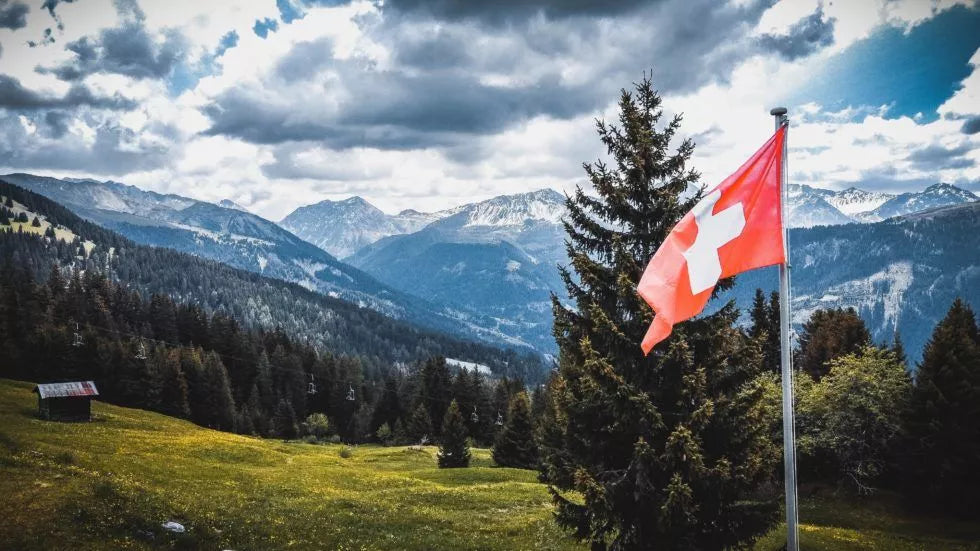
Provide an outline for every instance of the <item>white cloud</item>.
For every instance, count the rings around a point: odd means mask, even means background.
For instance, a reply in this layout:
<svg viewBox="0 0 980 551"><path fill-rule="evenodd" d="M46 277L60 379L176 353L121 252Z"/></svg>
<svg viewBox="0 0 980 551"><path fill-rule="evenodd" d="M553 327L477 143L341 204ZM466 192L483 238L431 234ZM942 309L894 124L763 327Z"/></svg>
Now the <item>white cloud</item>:
<svg viewBox="0 0 980 551"><path fill-rule="evenodd" d="M388 26L381 6L365 1L342 7L309 9L305 16L260 39L251 29L257 19L279 17L275 0L252 2L172 0L142 3L147 31L158 37L168 28L179 28L186 41L189 65L200 68L229 30L238 33L238 44L213 61L215 71L174 99L163 81L102 74L87 75L83 83L99 95L119 93L140 103L135 109L116 113L88 111L73 112L64 143L40 136L41 116L20 116L18 126L33 146L91 147L113 127L132 131L118 138L119 151L161 155L148 164L133 160L129 174L65 168L49 170L55 174L108 177L150 189L215 201L229 197L274 220L301 204L358 194L391 212L407 208L435 210L496 195L547 187L568 190L585 179L581 164L606 155L594 130L594 117L616 120L616 89L640 78L641 70L677 54L674 43L650 40L651 27L636 18L602 18L583 31L574 22L533 19L519 30L488 29L471 22L440 22L410 17ZM368 143L334 150L315 140L258 144L231 137L203 135L212 122L203 110L229 89L257 95L265 105L281 105L298 123L337 115L350 98L345 74L330 64L301 64L302 77L284 86L275 68L300 46L367 71L441 76L449 67L424 70L403 65L404 46L444 36L457 40L467 51L439 52L467 56L477 83L515 90L553 78L563 86L610 90L608 100L589 112L564 117L533 112L517 122L449 144L421 144L414 148L385 149ZM805 90L812 75L833 56L887 24L910 30L956 2L886 1L864 2L784 0L766 11L737 44L728 41L707 52L692 51L693 68L710 68L711 75L670 72L663 77L675 83L664 95L666 114L684 113L683 133L698 141L694 164L711 186L735 170L773 131L769 108L794 91ZM980 71L975 71L940 109L938 121L885 117L881 106L855 105L829 112L816 101L791 107L791 177L835 189L872 180L875 187L899 192L905 184L928 179L963 182L980 180L978 136L960 132L964 117L980 115ZM5 72L29 88L64 95L69 84L33 70L37 65L52 66L71 59L63 44L119 24L111 0L58 4L66 29L55 33L57 44L29 49L22 38L39 36L54 23L46 11L32 9L27 26L16 33L0 29ZM754 39L765 33L783 34L821 7L834 24L834 44L791 63L766 52L745 53ZM974 160L974 165L931 169L911 156L929 146L966 151L960 157ZM690 15L677 1L651 8L651 16ZM689 87L675 85L687 78L701 80ZM636 44L652 45L637 57Z"/></svg>

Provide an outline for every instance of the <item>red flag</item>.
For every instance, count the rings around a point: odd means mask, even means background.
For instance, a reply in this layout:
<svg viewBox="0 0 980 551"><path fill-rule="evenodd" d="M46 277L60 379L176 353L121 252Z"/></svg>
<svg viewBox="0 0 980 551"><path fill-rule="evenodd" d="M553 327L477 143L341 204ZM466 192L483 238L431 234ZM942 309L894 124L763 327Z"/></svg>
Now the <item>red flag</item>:
<svg viewBox="0 0 980 551"><path fill-rule="evenodd" d="M780 183L785 127L781 127L768 142L732 175L707 193L698 204L677 223L649 263L638 285L638 293L657 313L641 344L645 354L671 334L673 325L697 315L704 309L718 280L755 268L783 263L785 259L782 234Z"/></svg>

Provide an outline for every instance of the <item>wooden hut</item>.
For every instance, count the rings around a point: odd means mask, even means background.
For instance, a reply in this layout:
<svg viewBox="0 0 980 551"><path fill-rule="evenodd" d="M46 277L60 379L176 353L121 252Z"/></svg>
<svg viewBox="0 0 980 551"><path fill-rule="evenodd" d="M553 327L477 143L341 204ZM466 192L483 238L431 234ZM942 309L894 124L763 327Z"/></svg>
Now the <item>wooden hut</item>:
<svg viewBox="0 0 980 551"><path fill-rule="evenodd" d="M38 406L39 416L43 419L59 421L91 421L91 398L99 395L94 382L90 381L38 384L34 391L38 394Z"/></svg>

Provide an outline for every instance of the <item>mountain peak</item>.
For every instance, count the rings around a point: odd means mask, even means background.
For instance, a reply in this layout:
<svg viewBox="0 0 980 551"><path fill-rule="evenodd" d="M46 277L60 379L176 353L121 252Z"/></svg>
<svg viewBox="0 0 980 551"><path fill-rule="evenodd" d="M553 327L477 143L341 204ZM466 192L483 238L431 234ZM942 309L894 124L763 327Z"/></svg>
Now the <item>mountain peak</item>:
<svg viewBox="0 0 980 551"><path fill-rule="evenodd" d="M975 194L970 191L948 183L939 182L935 184L928 186L923 193L937 195L950 195L964 198L971 201L979 199Z"/></svg>
<svg viewBox="0 0 980 551"><path fill-rule="evenodd" d="M241 205L230 199L224 199L217 203L221 207L240 211L245 212L250 212L247 208Z"/></svg>

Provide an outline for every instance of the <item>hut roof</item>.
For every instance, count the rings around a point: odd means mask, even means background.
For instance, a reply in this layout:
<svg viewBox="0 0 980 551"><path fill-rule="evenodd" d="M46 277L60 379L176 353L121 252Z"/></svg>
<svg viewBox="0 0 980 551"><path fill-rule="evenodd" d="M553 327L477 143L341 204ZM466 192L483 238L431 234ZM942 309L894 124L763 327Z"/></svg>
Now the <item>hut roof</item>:
<svg viewBox="0 0 980 551"><path fill-rule="evenodd" d="M35 392L39 393L41 398L64 397L74 397L97 396L99 395L94 382L90 381L83 381L81 382L70 382L43 384L38 384Z"/></svg>

